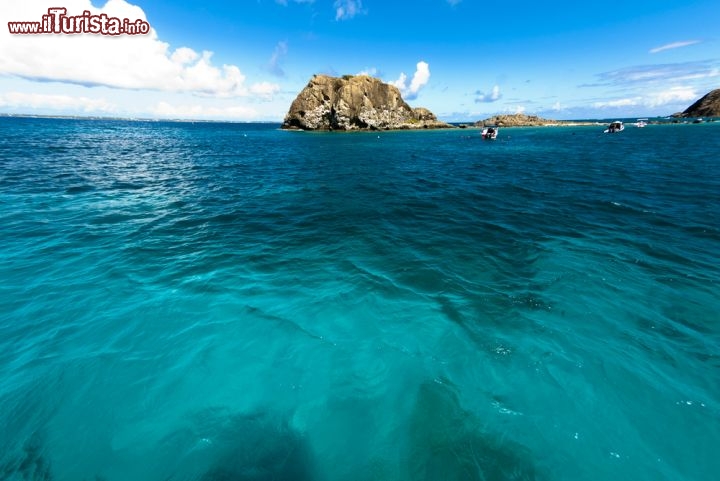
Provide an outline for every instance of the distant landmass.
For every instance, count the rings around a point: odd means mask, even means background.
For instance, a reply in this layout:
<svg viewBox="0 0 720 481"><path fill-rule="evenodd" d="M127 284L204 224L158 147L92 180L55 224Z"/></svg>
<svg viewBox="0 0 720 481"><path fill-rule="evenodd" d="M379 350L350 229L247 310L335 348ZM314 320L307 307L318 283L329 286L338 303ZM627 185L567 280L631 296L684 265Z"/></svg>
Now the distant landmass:
<svg viewBox="0 0 720 481"><path fill-rule="evenodd" d="M549 120L533 115L520 114L496 115L487 119L478 121L474 125L478 127L491 125L504 127L517 126L541 126L558 123L555 121Z"/></svg>
<svg viewBox="0 0 720 481"><path fill-rule="evenodd" d="M412 108L404 101L398 88L366 75L335 77L324 75L314 75L307 85L298 95L291 105L282 125L283 129L320 130L382 130L436 128L452 128L452 125L439 121L433 113L424 108Z"/></svg>
<svg viewBox="0 0 720 481"><path fill-rule="evenodd" d="M675 117L720 117L720 89L715 89L704 96L694 103L684 111L673 115Z"/></svg>
<svg viewBox="0 0 720 481"><path fill-rule="evenodd" d="M517 114L507 114L497 115L477 122L473 125L477 127L490 126L508 127L535 126L553 126L562 125L566 126L573 125L594 125L594 122L563 121L547 119L534 115L530 115L519 113Z"/></svg>

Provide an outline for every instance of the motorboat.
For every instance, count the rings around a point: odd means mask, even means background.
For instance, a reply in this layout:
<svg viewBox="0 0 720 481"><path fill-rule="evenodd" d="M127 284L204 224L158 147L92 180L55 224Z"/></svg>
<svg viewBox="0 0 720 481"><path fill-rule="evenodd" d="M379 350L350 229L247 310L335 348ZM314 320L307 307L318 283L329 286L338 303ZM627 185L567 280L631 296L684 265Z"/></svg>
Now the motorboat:
<svg viewBox="0 0 720 481"><path fill-rule="evenodd" d="M499 128L495 126L488 126L483 128L481 134L481 138L485 140L495 140L497 137L499 130Z"/></svg>
<svg viewBox="0 0 720 481"><path fill-rule="evenodd" d="M615 133L620 132L624 130L624 126L622 121L617 120L612 122L611 122L607 129L603 131L605 132L603 133Z"/></svg>
<svg viewBox="0 0 720 481"><path fill-rule="evenodd" d="M637 119L636 126L636 127L641 128L642 128L648 125L648 119L646 118L639 118L641 119Z"/></svg>

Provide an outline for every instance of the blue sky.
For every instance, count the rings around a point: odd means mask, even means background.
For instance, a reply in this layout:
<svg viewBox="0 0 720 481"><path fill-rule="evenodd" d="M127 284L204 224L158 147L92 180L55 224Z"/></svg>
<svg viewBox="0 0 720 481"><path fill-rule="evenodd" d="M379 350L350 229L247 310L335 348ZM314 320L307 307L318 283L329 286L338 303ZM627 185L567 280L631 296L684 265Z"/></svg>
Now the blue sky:
<svg viewBox="0 0 720 481"><path fill-rule="evenodd" d="M716 0L635 0L630 2L530 1L481 2L472 0L417 0L413 2L378 0L250 0L246 1L152 0L26 0L22 2L0 1L0 113L12 113L265 121L281 121L293 99L315 72L336 75L366 73L396 84L411 105L427 107L445 121L475 121L495 114L523 112L558 119L663 116L682 110L712 89L720 87L720 3ZM66 7L68 15L90 14L148 21L150 34L109 36L89 34L12 35L8 32L7 21L40 21L49 7Z"/></svg>

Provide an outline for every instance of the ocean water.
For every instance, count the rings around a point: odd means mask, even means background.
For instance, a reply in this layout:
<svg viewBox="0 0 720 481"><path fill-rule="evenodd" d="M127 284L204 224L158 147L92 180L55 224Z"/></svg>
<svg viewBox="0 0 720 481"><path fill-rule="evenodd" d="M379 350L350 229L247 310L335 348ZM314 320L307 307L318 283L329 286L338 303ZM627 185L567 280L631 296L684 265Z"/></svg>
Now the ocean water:
<svg viewBox="0 0 720 481"><path fill-rule="evenodd" d="M720 469L720 124L630 126L621 134L603 135L602 126L502 129L497 142L480 141L478 130L359 133L280 132L277 125L1 118L0 132L0 479L11 481L508 480L712 480Z"/></svg>

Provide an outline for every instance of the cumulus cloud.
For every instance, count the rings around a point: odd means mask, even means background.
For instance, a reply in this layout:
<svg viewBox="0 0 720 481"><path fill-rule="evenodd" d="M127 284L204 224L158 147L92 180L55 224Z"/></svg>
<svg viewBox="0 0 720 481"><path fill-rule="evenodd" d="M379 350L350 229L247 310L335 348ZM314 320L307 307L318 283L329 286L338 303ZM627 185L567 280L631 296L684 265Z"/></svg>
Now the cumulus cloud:
<svg viewBox="0 0 720 481"><path fill-rule="evenodd" d="M407 90L407 86L406 82L407 80L407 76L405 73L401 73L398 79L397 80L388 82L390 84L395 86L402 91Z"/></svg>
<svg viewBox="0 0 720 481"><path fill-rule="evenodd" d="M429 66L426 62L420 61L416 66L416 71L411 82L409 89L411 95L416 95L419 90L425 85L426 85L429 80L430 75Z"/></svg>
<svg viewBox="0 0 720 481"><path fill-rule="evenodd" d="M667 50L675 49L684 47L700 43L700 40L689 40L687 41L680 41L667 44L649 50L649 53L653 54Z"/></svg>
<svg viewBox="0 0 720 481"><path fill-rule="evenodd" d="M388 82L392 85L396 86L400 91L405 100L412 100L417 98L419 91L428 83L430 76L429 64L423 61L421 61L416 64L416 70L409 85L407 83L407 75L403 72L396 81Z"/></svg>
<svg viewBox="0 0 720 481"><path fill-rule="evenodd" d="M650 107L656 107L680 102L681 103L686 103L695 101L700 97L695 89L691 87L675 86L663 91L650 93L644 100L646 105Z"/></svg>
<svg viewBox="0 0 720 481"><path fill-rule="evenodd" d="M277 84L267 82L254 83L250 88L250 92L253 94L267 99L272 98L273 95L279 92L280 88Z"/></svg>
<svg viewBox="0 0 720 481"><path fill-rule="evenodd" d="M351 19L357 15L366 13L362 6L362 0L337 0L334 2L334 6L336 14L335 21Z"/></svg>
<svg viewBox="0 0 720 481"><path fill-rule="evenodd" d="M60 111L67 110L80 110L86 113L97 113L108 114L116 111L116 106L110 103L103 98L98 99L90 98L83 96L57 95L19 92L9 92L0 94L0 107L6 108L39 109L47 109Z"/></svg>
<svg viewBox="0 0 720 481"><path fill-rule="evenodd" d="M475 92L476 97L475 100L476 103L490 103L494 102L498 100L502 97L499 86L495 85L492 89L490 93L485 93L479 90Z"/></svg>
<svg viewBox="0 0 720 481"><path fill-rule="evenodd" d="M370 67L362 70L355 75L365 75L373 77L379 75L378 69L374 67Z"/></svg>
<svg viewBox="0 0 720 481"><path fill-rule="evenodd" d="M78 35L11 35L7 29L0 29L0 73L38 81L52 81L87 86L103 86L120 89L151 90L190 93L203 96L232 97L253 95L254 87L245 85L246 78L237 66L225 64L217 67L212 61L212 52L206 51L199 53L187 47L182 47L172 50L169 44L160 40L155 30L151 28L149 34L112 36L86 34ZM80 15L86 10L93 15L105 14L109 17L148 21L142 9L123 0L108 0L103 7L94 7L91 0L63 0L68 15ZM27 0L23 2L0 2L0 18L12 21L40 21L43 14L47 14L48 5L45 0Z"/></svg>
<svg viewBox="0 0 720 481"><path fill-rule="evenodd" d="M185 65L190 64L197 60L200 56L195 51L189 48L185 47L181 47L176 49L170 57L171 61L177 64L181 65Z"/></svg>

